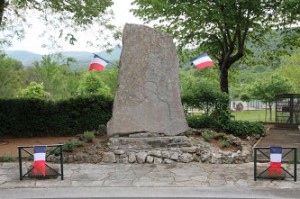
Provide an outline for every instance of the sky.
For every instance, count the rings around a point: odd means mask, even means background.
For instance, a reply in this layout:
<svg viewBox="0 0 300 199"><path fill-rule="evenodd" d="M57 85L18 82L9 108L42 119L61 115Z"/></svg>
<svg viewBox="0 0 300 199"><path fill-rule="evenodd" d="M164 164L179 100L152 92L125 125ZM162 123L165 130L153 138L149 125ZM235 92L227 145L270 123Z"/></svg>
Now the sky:
<svg viewBox="0 0 300 199"><path fill-rule="evenodd" d="M14 40L12 46L6 50L23 50L32 52L40 54L46 54L50 52L50 51L46 49L41 47L45 42L46 38L39 37L42 31L39 30L39 27L41 27L42 22L37 21L30 29L25 29L26 35L22 41ZM115 14L115 18L112 23L117 26L121 26L122 29L125 23L131 23L142 24L142 21L137 18L133 16L133 14L129 12L131 5L132 0L113 0L114 4L112 8ZM103 49L99 50L86 45L86 33L81 33L83 34L76 35L77 42L73 45L71 45L66 42L61 43L64 51L84 51L93 52L102 51Z"/></svg>

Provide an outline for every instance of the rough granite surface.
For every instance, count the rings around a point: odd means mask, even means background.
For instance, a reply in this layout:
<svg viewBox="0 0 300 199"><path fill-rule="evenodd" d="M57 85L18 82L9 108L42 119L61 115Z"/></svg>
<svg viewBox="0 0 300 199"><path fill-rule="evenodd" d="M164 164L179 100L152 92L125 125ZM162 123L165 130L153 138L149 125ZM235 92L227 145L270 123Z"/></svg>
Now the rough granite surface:
<svg viewBox="0 0 300 199"><path fill-rule="evenodd" d="M152 28L142 25L126 24L123 31L123 47L120 62L120 69L118 79L118 87L114 101L112 117L108 123L107 128L107 133L109 136L120 135L127 135L140 132L160 133L169 136L177 135L186 131L189 129L184 113L180 98L179 77L179 63L176 48L170 36Z"/></svg>

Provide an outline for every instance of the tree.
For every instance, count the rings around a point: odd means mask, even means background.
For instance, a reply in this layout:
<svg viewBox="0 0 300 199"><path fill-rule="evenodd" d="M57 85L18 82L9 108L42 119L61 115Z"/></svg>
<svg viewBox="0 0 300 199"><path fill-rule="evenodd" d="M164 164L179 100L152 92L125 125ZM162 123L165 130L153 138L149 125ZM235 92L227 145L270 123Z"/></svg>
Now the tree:
<svg viewBox="0 0 300 199"><path fill-rule="evenodd" d="M282 5L282 1L271 0L254 0L250 1L240 0L206 0L198 1L190 0L186 1L176 0L168 0L164 1L152 0L134 0L133 4L138 7L132 11L135 15L141 17L144 21L156 23L156 27L161 28L172 34L178 43L180 48L196 48L195 54L203 50L207 52L214 58L218 60L220 76L220 87L221 91L228 93L228 76L230 67L243 57L247 52L252 50L245 45L249 39L261 45L263 44L264 34L266 31L278 24L285 25L284 19L288 19L288 15L278 11L278 9L283 9ZM297 24L298 20L296 18L290 23Z"/></svg>
<svg viewBox="0 0 300 199"><path fill-rule="evenodd" d="M103 81L100 77L97 71L89 71L91 72L86 72L83 76L83 77L80 83L77 91L79 95L87 96L96 95L100 95L105 96L112 97L112 95L110 89Z"/></svg>
<svg viewBox="0 0 300 199"><path fill-rule="evenodd" d="M103 36L103 26L107 29L113 29L114 27L108 23L112 12L107 9L113 5L112 0L97 0L93 1L89 0L0 0L0 29L4 35L3 35L1 43L9 42L7 38L15 35L19 38L24 37L24 24L30 25L29 17L32 17L42 19L47 27L46 34L48 31L50 40L55 40L59 38L63 38L73 44L77 41L74 35L77 31L82 31L87 29L91 29L95 32L99 32L99 35ZM51 26L54 29L50 29ZM55 31L55 33L49 31ZM10 31L10 34L6 33Z"/></svg>
<svg viewBox="0 0 300 199"><path fill-rule="evenodd" d="M17 96L22 86L23 82L22 75L24 72L24 68L21 62L18 61L10 58L5 58L5 56L1 56L0 59L0 98L12 98Z"/></svg>
<svg viewBox="0 0 300 199"><path fill-rule="evenodd" d="M22 90L21 93L20 97L27 98L45 99L48 99L50 95L48 92L44 91L43 83L39 84L35 82L31 82L28 87Z"/></svg>
<svg viewBox="0 0 300 199"><path fill-rule="evenodd" d="M26 78L27 76L26 83L28 84L33 81L39 83L43 83L44 89L51 94L50 97L52 99L58 99L67 98L75 95L79 84L79 80L80 73L71 70L69 65L63 64L58 64L62 62L59 55L58 57L54 57L51 55L43 56L41 62L35 62L33 66L26 69Z"/></svg>
<svg viewBox="0 0 300 199"><path fill-rule="evenodd" d="M246 91L242 94L247 96L249 100L249 95L252 99L256 99L261 101L269 106L270 114L270 120L272 120L272 106L275 101L275 96L279 94L284 94L288 93L292 91L292 85L288 79L283 77L278 74L274 74L268 78L256 81L245 89Z"/></svg>
<svg viewBox="0 0 300 199"><path fill-rule="evenodd" d="M280 69L279 68L279 73L285 77L290 80L293 85L294 89L296 93L300 93L300 65L299 67L300 59L300 50L296 50L295 52L290 55L292 56L287 56L283 57Z"/></svg>

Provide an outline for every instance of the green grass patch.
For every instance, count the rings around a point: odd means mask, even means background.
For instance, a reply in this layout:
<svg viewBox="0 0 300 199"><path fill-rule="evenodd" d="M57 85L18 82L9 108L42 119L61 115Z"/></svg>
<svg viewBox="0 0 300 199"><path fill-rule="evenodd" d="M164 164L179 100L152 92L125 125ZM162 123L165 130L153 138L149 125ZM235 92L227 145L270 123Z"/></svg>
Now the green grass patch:
<svg viewBox="0 0 300 199"><path fill-rule="evenodd" d="M271 112L267 111L267 115L265 110L257 110L253 111L246 111L236 112L232 112L232 116L233 114L235 116L235 120L251 121L253 122L257 121L266 122L275 122L275 111L272 111L272 120L270 120L270 113Z"/></svg>

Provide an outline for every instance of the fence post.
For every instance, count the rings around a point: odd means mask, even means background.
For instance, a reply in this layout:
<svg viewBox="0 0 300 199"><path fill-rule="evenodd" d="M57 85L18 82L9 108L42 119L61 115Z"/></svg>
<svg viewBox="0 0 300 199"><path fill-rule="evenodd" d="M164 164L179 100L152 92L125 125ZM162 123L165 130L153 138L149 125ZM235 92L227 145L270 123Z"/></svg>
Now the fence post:
<svg viewBox="0 0 300 199"><path fill-rule="evenodd" d="M22 160L21 147L18 147L18 151L19 163L19 168L20 180L24 179L23 178L22 167Z"/></svg>
<svg viewBox="0 0 300 199"><path fill-rule="evenodd" d="M63 157L62 148L62 144L60 147L60 162L61 166L60 164L61 168L61 180L65 179L64 178L63 167Z"/></svg>
<svg viewBox="0 0 300 199"><path fill-rule="evenodd" d="M257 161L256 163L257 155L257 150L258 149L254 148L254 181L256 181L257 171Z"/></svg>
<svg viewBox="0 0 300 199"><path fill-rule="evenodd" d="M294 153L294 180L296 183L297 179L297 166L298 162L297 157L297 148L293 149L295 150Z"/></svg>

